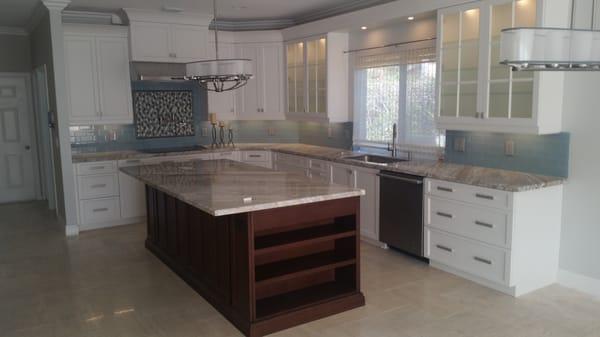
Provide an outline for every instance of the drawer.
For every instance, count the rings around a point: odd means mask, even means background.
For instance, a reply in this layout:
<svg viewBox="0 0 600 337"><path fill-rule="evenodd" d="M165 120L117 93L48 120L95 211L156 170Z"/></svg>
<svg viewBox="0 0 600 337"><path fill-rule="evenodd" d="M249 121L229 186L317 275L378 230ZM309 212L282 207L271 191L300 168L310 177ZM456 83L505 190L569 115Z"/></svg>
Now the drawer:
<svg viewBox="0 0 600 337"><path fill-rule="evenodd" d="M287 163L282 163L278 162L275 166L275 169L281 171L296 173L301 174L307 176L309 175L308 169L290 165L285 164Z"/></svg>
<svg viewBox="0 0 600 337"><path fill-rule="evenodd" d="M313 171L327 172L331 171L331 165L329 162L318 160L313 160L310 160L310 169Z"/></svg>
<svg viewBox="0 0 600 337"><path fill-rule="evenodd" d="M322 180L328 182L332 181L331 180L331 172L329 171L325 172L323 171L310 169L309 172L309 177Z"/></svg>
<svg viewBox="0 0 600 337"><path fill-rule="evenodd" d="M229 151L227 152L219 152L213 153L213 159L227 159L235 161L240 161L240 152L236 151Z"/></svg>
<svg viewBox="0 0 600 337"><path fill-rule="evenodd" d="M426 193L433 195L474 204L497 208L508 209L512 209L512 194L509 192L455 183L430 179L426 179Z"/></svg>
<svg viewBox="0 0 600 337"><path fill-rule="evenodd" d="M146 163L141 159L128 159L126 160L122 160L118 161L118 167L128 167L142 165Z"/></svg>
<svg viewBox="0 0 600 337"><path fill-rule="evenodd" d="M242 155L242 160L245 162L265 162L270 161L270 157L268 152L264 151L244 151Z"/></svg>
<svg viewBox="0 0 600 337"><path fill-rule="evenodd" d="M278 163L282 163L286 165L299 167L302 168L306 168L306 169L310 167L310 161L309 159L304 157L286 154L280 154L277 154L277 161Z"/></svg>
<svg viewBox="0 0 600 337"><path fill-rule="evenodd" d="M427 236L426 249L427 255L431 261L437 262L454 268L461 271L466 272L484 279L505 285L508 285L509 276L507 263L510 259L510 253L505 250L477 243L467 239L462 238L427 228Z"/></svg>
<svg viewBox="0 0 600 337"><path fill-rule="evenodd" d="M427 226L433 227L441 230L487 243L504 247L510 247L511 229L511 212L476 206L430 196L426 196L425 212L426 216L425 222Z"/></svg>
<svg viewBox="0 0 600 337"><path fill-rule="evenodd" d="M111 198L107 198L90 200L84 200L80 201L80 208L81 224L86 225L116 221L120 219L120 203L118 197Z"/></svg>
<svg viewBox="0 0 600 337"><path fill-rule="evenodd" d="M76 174L79 175L106 174L107 173L117 173L117 161L104 161L103 162L99 162L81 163L77 164Z"/></svg>
<svg viewBox="0 0 600 337"><path fill-rule="evenodd" d="M119 192L118 179L118 174L83 176L79 176L77 179L79 199L88 199L114 196L118 196Z"/></svg>

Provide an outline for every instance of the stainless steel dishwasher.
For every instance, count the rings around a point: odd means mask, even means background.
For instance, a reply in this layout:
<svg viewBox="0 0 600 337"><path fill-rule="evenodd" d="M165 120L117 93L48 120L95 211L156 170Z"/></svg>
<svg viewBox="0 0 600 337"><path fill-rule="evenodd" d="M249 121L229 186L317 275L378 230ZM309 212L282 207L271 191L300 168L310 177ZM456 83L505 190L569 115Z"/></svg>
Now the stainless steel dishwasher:
<svg viewBox="0 0 600 337"><path fill-rule="evenodd" d="M423 209L423 177L397 173L396 172L382 171L378 174L380 178L380 241L391 247L418 257L424 258L424 232Z"/></svg>

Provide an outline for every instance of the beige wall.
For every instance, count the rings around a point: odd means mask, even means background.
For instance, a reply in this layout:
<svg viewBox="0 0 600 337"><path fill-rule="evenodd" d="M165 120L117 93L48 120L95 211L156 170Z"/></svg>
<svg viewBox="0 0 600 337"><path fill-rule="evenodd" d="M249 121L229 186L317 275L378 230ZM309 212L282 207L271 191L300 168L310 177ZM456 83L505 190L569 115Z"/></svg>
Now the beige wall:
<svg viewBox="0 0 600 337"><path fill-rule="evenodd" d="M31 61L30 42L28 36L12 35L6 35L0 34L0 72L31 72Z"/></svg>

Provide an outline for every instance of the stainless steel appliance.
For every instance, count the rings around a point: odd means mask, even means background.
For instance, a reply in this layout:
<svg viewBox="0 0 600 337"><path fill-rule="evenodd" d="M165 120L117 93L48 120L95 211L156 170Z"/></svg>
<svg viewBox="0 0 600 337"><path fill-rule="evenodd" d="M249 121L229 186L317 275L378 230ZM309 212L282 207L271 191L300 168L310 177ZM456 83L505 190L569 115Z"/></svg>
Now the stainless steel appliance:
<svg viewBox="0 0 600 337"><path fill-rule="evenodd" d="M423 209L423 177L410 175L387 171L382 171L378 174L380 178L380 241L394 248L418 257L424 257L424 232Z"/></svg>

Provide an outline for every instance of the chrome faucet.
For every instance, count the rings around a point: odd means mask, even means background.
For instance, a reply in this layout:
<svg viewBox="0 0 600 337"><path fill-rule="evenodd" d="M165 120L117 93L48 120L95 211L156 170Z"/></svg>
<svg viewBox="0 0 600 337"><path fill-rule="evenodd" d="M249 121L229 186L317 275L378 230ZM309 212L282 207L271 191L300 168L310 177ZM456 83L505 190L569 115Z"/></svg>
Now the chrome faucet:
<svg viewBox="0 0 600 337"><path fill-rule="evenodd" d="M397 155L397 143L396 145L397 139L397 125L395 122L393 125L392 137L392 141L391 146L390 146L389 142L387 146L387 151L390 151L392 157L396 157Z"/></svg>

